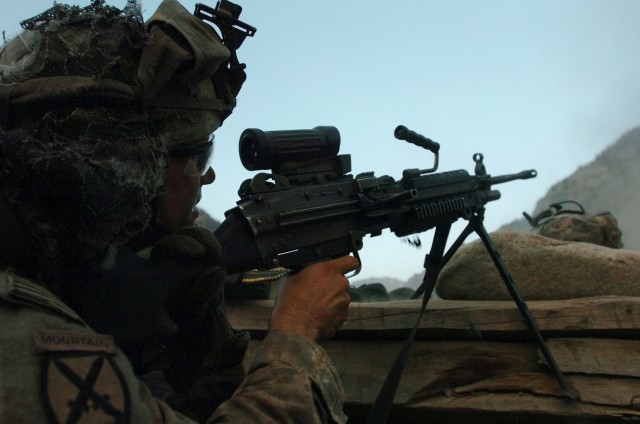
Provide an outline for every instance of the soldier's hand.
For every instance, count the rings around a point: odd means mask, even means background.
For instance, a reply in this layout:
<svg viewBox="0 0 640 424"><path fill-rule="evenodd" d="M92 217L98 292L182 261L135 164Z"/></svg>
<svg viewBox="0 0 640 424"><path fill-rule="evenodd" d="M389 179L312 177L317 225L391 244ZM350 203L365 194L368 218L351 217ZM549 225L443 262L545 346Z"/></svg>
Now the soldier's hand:
<svg viewBox="0 0 640 424"><path fill-rule="evenodd" d="M297 333L315 341L330 339L347 318L349 305L351 300L348 291L350 284L344 274L354 270L358 264L356 259L350 255L340 258L310 265L305 268L285 281L271 316L270 331L285 331Z"/></svg>

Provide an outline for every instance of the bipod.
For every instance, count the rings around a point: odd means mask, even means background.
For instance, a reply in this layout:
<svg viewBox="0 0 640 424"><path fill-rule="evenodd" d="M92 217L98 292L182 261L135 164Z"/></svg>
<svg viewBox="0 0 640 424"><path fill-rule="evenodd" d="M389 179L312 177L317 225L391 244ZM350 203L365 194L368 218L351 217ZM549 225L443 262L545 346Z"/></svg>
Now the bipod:
<svg viewBox="0 0 640 424"><path fill-rule="evenodd" d="M440 270L447 239L451 226L451 222L437 227L436 229L430 253L425 258L425 275L422 283L420 287L424 293L420 312L417 320L409 335L406 339L396 359L385 380L376 400L372 406L367 419L367 424L383 424L387 422L388 417L399 383L404 368L408 359L408 355L423 315L424 315L428 301L433 291Z"/></svg>
<svg viewBox="0 0 640 424"><path fill-rule="evenodd" d="M474 232L479 236L495 265L529 330L536 342L547 364L560 387L564 396L571 400L579 399L579 393L564 376L557 364L546 342L540 332L536 322L522 297L483 224L484 214L484 209L471 215L467 225L445 254L443 255L451 226L451 222L436 227L430 253L425 256L425 275L422 283L411 298L416 299L423 295L420 313L416 322L397 357L374 403L367 419L368 424L382 424L386 423L404 367L408 359L408 354L430 297L434 290L441 269L451 258L469 235Z"/></svg>
<svg viewBox="0 0 640 424"><path fill-rule="evenodd" d="M564 376L562 372L559 368L546 342L540 332L536 322L526 304L507 269L494 244L481 221L482 220L476 219L469 222L468 226L472 225L473 221L476 222L474 230L482 240L504 282L522 317L523 318L543 355L546 362L562 391L564 396L572 400L577 400L579 397L579 393Z"/></svg>

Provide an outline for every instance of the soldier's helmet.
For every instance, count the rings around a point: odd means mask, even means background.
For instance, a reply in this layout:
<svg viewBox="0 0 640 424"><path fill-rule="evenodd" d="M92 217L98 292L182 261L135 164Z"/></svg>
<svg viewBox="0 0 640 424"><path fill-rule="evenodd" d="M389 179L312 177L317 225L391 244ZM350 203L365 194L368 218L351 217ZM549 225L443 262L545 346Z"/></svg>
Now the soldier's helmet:
<svg viewBox="0 0 640 424"><path fill-rule="evenodd" d="M103 0L92 0L91 5L83 8L59 4L39 15L22 22L23 32L6 43L0 53L0 217L11 213L24 227L28 239L44 248L53 262L63 250L76 246L97 260L109 244L123 241L147 227L152 215L152 201L161 190L166 174L166 156L176 153L201 152L211 148L210 136L232 111L245 76L243 64L239 64L235 52L246 35L253 35L251 26L243 32L235 28L239 11L225 14L225 10L189 12L175 0L165 0L145 24L136 0L129 0L123 10L106 5ZM10 247L0 245L0 255Z"/></svg>

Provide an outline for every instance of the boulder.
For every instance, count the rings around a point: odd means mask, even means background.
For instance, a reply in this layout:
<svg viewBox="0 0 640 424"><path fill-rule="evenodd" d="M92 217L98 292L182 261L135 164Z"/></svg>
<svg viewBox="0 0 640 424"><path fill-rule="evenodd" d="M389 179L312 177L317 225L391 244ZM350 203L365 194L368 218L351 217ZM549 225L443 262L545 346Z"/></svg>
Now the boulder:
<svg viewBox="0 0 640 424"><path fill-rule="evenodd" d="M389 292L389 299L393 301L400 300L407 300L411 299L415 292L415 290L411 288L407 287L401 287L393 290Z"/></svg>
<svg viewBox="0 0 640 424"><path fill-rule="evenodd" d="M609 248L591 243L562 241L534 234L515 232L494 232L490 236L524 300L557 300L610 295L619 296L640 296L640 252ZM437 295L443 299L472 300L510 300L507 289L483 244L479 239L462 246L441 271L436 288Z"/></svg>
<svg viewBox="0 0 640 424"><path fill-rule="evenodd" d="M352 301L369 302L381 302L390 300L388 291L384 285L380 283L371 283L369 284L364 284L356 288L351 289L350 294L352 297Z"/></svg>

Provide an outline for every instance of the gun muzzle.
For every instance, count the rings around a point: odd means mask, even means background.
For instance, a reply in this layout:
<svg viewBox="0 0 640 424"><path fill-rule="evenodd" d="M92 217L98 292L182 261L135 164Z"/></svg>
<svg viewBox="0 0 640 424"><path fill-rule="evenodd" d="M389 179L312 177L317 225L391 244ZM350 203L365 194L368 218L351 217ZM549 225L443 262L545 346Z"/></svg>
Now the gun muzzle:
<svg viewBox="0 0 640 424"><path fill-rule="evenodd" d="M526 179L535 178L537 175L537 171L532 169L533 170L528 170L522 171L518 173L498 176L492 176L490 180L492 184L499 184L516 180L517 179Z"/></svg>

